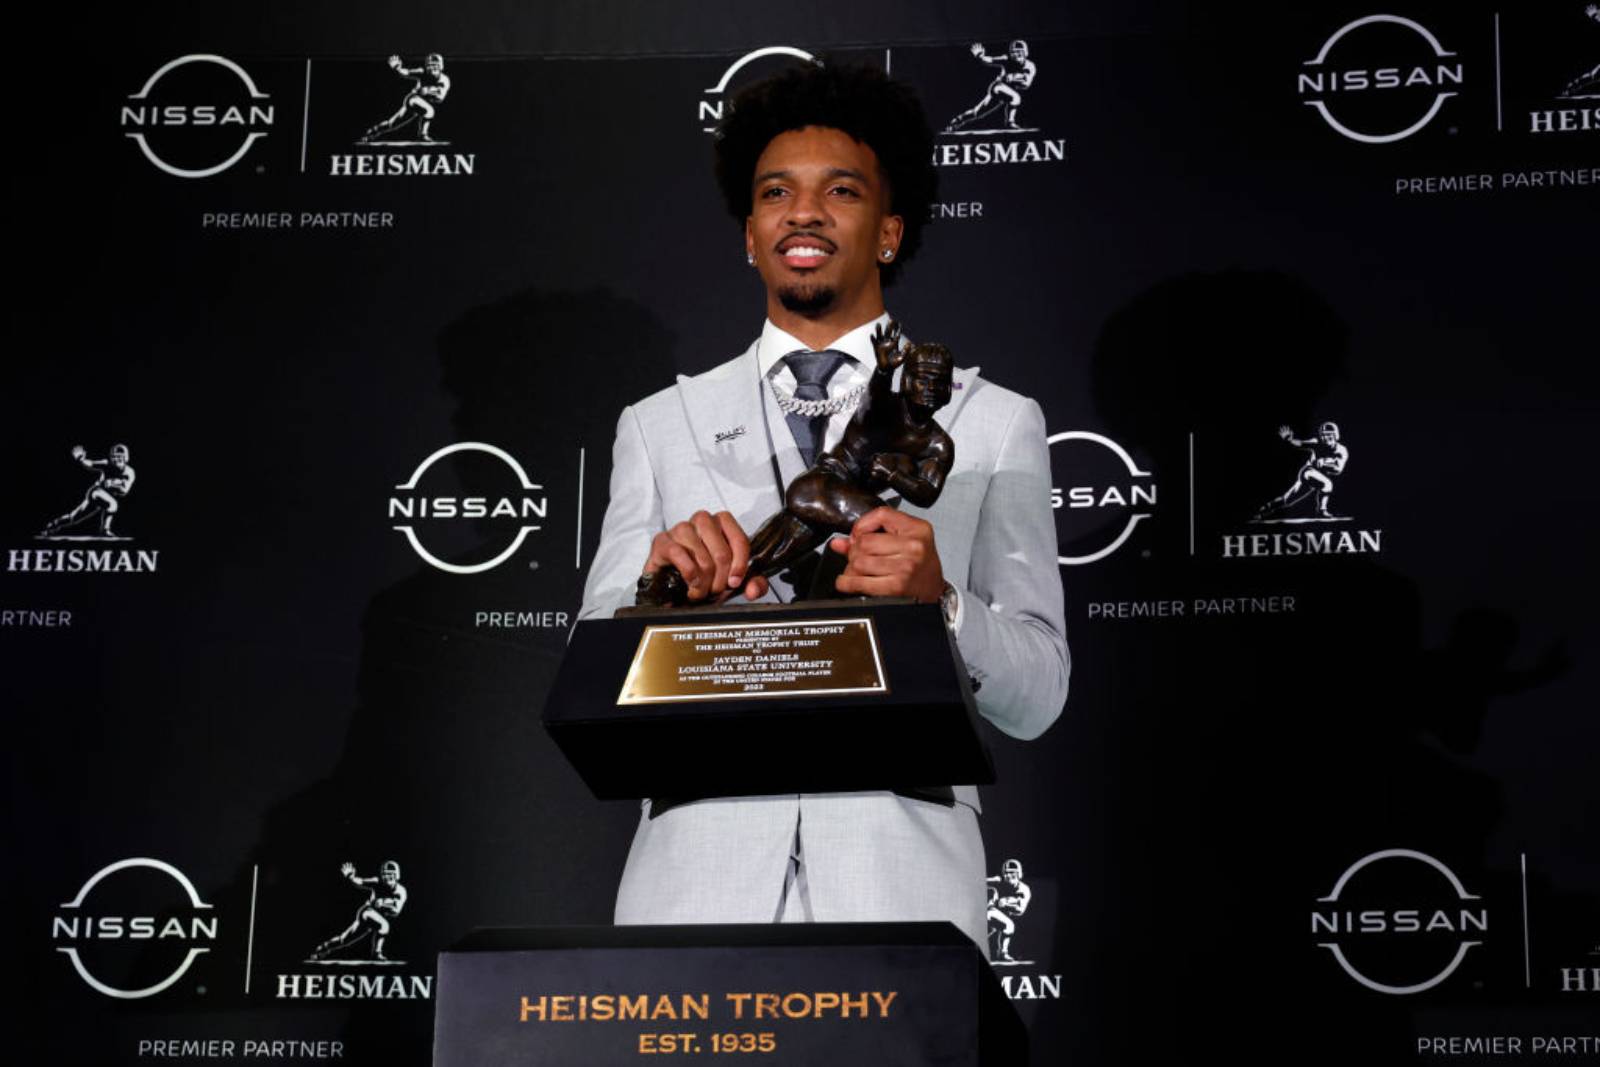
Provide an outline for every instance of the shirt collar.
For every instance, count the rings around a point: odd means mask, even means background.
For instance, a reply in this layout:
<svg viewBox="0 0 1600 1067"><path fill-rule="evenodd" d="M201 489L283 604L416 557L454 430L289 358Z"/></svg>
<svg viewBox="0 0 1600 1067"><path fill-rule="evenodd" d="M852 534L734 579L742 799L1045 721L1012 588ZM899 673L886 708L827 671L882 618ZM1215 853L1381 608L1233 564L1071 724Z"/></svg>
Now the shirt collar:
<svg viewBox="0 0 1600 1067"><path fill-rule="evenodd" d="M757 348L758 371L764 377L769 376L787 355L798 350L809 350L807 346L768 320L764 324ZM874 330L891 320L887 311L879 316L847 332L825 347L830 350L840 351L856 360L860 365L870 368L876 367L876 358L871 341Z"/></svg>

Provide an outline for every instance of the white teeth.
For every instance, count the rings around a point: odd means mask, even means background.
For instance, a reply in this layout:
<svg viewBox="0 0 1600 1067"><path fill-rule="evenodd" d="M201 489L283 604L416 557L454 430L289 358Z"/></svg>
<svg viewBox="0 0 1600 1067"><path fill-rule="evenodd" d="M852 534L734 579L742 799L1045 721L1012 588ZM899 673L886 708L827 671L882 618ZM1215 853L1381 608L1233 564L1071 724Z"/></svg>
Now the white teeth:
<svg viewBox="0 0 1600 1067"><path fill-rule="evenodd" d="M793 247L785 251L784 256L789 257L818 258L831 254L822 249L813 247L802 246L800 247Z"/></svg>

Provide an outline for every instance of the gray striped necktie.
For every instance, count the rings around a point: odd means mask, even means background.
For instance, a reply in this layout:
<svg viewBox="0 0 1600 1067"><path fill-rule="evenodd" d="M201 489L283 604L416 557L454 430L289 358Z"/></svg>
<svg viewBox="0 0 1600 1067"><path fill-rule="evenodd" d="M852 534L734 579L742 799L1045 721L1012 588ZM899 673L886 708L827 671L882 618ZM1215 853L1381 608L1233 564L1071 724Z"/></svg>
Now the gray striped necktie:
<svg viewBox="0 0 1600 1067"><path fill-rule="evenodd" d="M798 400L824 400L828 398L827 383L848 356L832 349L819 352L798 351L783 357L797 381L793 396ZM807 469L813 464L826 434L829 415L809 416L798 413L786 414L786 419Z"/></svg>

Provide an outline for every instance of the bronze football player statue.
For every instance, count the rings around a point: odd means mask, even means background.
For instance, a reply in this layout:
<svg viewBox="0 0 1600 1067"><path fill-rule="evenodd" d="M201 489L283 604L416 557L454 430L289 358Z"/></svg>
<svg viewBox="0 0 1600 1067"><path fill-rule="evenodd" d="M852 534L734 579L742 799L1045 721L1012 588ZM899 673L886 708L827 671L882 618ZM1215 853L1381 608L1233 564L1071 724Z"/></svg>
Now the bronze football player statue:
<svg viewBox="0 0 1600 1067"><path fill-rule="evenodd" d="M787 486L784 508L769 518L752 537L746 577L770 575L791 566L833 534L848 534L859 518L885 503L878 494L889 489L918 507L930 507L939 497L954 460L954 442L934 419L934 413L950 401L954 360L945 345L904 343L897 323L891 321L872 335L877 367L839 442ZM638 606L683 606L689 604L687 583L671 564L641 576L635 600ZM904 365L899 392L891 390L893 372Z"/></svg>

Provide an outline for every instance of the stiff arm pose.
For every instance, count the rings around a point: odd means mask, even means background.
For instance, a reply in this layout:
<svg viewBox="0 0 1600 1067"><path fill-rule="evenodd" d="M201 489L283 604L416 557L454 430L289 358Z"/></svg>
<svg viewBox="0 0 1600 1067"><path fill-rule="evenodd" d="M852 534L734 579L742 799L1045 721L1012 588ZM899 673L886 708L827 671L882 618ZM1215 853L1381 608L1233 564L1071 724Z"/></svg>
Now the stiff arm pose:
<svg viewBox="0 0 1600 1067"><path fill-rule="evenodd" d="M1028 59L1028 47L1025 41L1015 40L1010 43L1006 55L990 57L980 43L971 44L970 50L972 55L986 65L998 68L999 72L978 102L952 119L945 128L945 132L956 132L980 116L997 108L1003 108L1002 114L1005 130L1020 130L1016 117L1022 102L1022 93L1032 85L1037 72L1036 64Z"/></svg>
<svg viewBox="0 0 1600 1067"><path fill-rule="evenodd" d="M1296 439L1290 426L1280 426L1278 433L1282 440L1295 447L1304 449L1310 454L1297 473L1295 482L1282 494L1265 504L1256 514L1258 519L1271 517L1284 511L1311 495L1315 494L1315 515L1320 518L1332 518L1329 506L1334 487L1333 479L1344 471L1349 455L1348 448L1340 443L1338 426L1331 422L1323 422L1314 438Z"/></svg>
<svg viewBox="0 0 1600 1067"><path fill-rule="evenodd" d="M950 401L953 363L949 350L940 344L910 345L903 341L897 322L878 326L870 337L876 365L866 390L845 427L839 442L818 458L814 466L787 486L784 510L770 517L751 538L745 575L765 577L790 566L812 551L829 534L847 535L871 510L885 506L878 493L890 489L912 504L929 508L937 499L954 460L954 443L934 419L934 413ZM680 573L669 564L641 577L639 599L642 604L687 603L688 591ZM905 367L898 393L891 385L895 370Z"/></svg>
<svg viewBox="0 0 1600 1067"><path fill-rule="evenodd" d="M398 917L407 900L408 892L400 882L399 864L392 860L382 863L378 877L359 877L353 864L344 863L339 872L355 887L368 889L368 897L349 926L331 938L318 945L308 957L313 961L320 961L370 935L373 943L372 960L385 961L384 942L391 929L391 920Z"/></svg>
<svg viewBox="0 0 1600 1067"><path fill-rule="evenodd" d="M436 114L436 105L443 102L449 91L452 81L443 71L443 58L438 54L429 54L420 68L406 68L397 55L389 56L388 64L398 75L413 79L413 86L396 112L383 121L368 129L360 140L364 142L371 142L397 130L409 123L415 122L419 141L427 142L435 140L430 135L431 123Z"/></svg>
<svg viewBox="0 0 1600 1067"><path fill-rule="evenodd" d="M128 446L117 444L111 447L107 460L88 459L86 448L80 445L74 446L70 454L84 469L99 474L79 504L70 511L50 521L40 535L49 537L98 515L100 537L112 537L112 520L120 508L120 502L130 492L135 480L135 471L129 464Z"/></svg>
<svg viewBox="0 0 1600 1067"><path fill-rule="evenodd" d="M1569 99L1590 99L1600 96L1600 63L1593 68L1571 80L1564 88L1560 96ZM1585 7L1584 14L1597 23L1600 23L1600 5L1590 4Z"/></svg>

